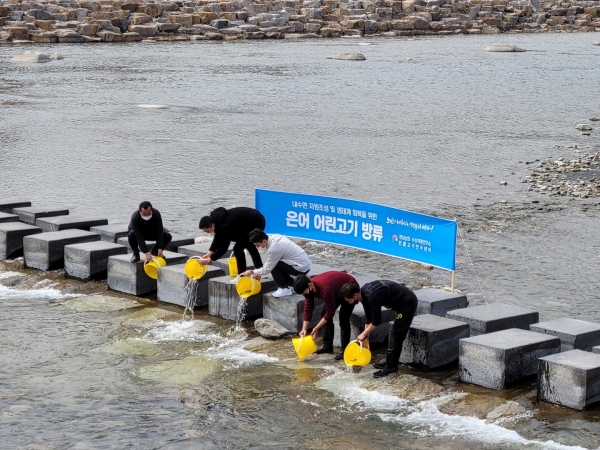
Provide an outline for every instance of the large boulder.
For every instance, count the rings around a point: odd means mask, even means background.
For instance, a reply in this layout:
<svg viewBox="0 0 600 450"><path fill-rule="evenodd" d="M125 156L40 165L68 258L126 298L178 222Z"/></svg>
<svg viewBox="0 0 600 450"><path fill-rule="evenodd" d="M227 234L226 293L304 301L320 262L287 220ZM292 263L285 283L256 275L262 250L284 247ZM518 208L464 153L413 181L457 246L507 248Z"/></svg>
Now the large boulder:
<svg viewBox="0 0 600 450"><path fill-rule="evenodd" d="M58 39L57 35L53 32L45 32L37 34L32 34L31 37L31 41L35 43L57 43Z"/></svg>
<svg viewBox="0 0 600 450"><path fill-rule="evenodd" d="M285 327L274 320L266 319L262 319L257 319L254 323L255 328L259 334L263 337L270 339L278 339L292 335Z"/></svg>
<svg viewBox="0 0 600 450"><path fill-rule="evenodd" d="M48 55L38 52L30 52L28 51L23 54L14 56L11 60L11 62L37 63L42 63L51 62L52 60Z"/></svg>
<svg viewBox="0 0 600 450"><path fill-rule="evenodd" d="M524 52L527 51L517 46L509 44L492 44L484 49L484 51L491 52Z"/></svg>
<svg viewBox="0 0 600 450"><path fill-rule="evenodd" d="M159 27L155 24L151 25L130 25L129 30L131 32L137 33L144 38L155 36Z"/></svg>
<svg viewBox="0 0 600 450"><path fill-rule="evenodd" d="M364 54L360 53L342 53L344 54L340 54L329 57L327 59L341 60L356 61L362 61L366 60L366 58Z"/></svg>
<svg viewBox="0 0 600 450"><path fill-rule="evenodd" d="M32 9L28 11L27 10L27 14L32 17L36 20L52 20L54 17L47 11L43 9Z"/></svg>

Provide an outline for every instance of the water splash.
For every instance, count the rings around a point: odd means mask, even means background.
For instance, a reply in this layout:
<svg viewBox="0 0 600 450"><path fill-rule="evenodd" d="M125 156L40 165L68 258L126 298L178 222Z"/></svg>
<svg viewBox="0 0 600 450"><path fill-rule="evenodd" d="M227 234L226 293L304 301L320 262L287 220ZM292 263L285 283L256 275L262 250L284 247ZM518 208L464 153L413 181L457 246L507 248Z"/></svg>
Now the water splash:
<svg viewBox="0 0 600 450"><path fill-rule="evenodd" d="M14 289L4 286L0 285L0 299L25 298L36 298L59 299L76 296L77 295L71 294L64 294L60 291L56 289L52 288L39 289L21 290Z"/></svg>

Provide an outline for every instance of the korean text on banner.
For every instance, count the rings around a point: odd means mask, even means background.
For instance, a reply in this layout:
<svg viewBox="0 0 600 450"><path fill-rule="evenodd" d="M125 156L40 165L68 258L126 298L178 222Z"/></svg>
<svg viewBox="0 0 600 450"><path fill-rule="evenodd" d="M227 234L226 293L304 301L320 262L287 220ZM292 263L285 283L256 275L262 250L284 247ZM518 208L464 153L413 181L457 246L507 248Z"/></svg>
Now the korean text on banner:
<svg viewBox="0 0 600 450"><path fill-rule="evenodd" d="M428 264L448 270L455 271L455 261L457 225L456 221L449 220L375 204L339 198L255 189L255 206L266 218L267 228L266 232L343 245L376 252Z"/></svg>

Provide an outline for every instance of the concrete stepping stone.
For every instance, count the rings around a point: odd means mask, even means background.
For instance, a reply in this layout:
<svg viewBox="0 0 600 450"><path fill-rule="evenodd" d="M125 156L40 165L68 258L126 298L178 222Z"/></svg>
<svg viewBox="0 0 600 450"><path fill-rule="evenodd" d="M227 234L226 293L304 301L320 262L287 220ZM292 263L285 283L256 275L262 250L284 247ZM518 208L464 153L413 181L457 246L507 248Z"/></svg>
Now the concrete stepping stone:
<svg viewBox="0 0 600 450"><path fill-rule="evenodd" d="M37 219L35 224L45 232L58 231L73 229L77 229L89 231L91 227L108 224L108 220L100 217L69 215L60 216Z"/></svg>
<svg viewBox="0 0 600 450"><path fill-rule="evenodd" d="M189 238L191 237L181 235L173 234L172 237L172 241L166 246L165 250L178 253L178 249L180 246L189 245L194 242L194 238ZM126 246L128 253L132 253L132 250L129 244L128 239L126 234L125 237L121 237L117 239L117 243ZM151 250L155 244L155 241L148 240L150 241L146 241L147 247Z"/></svg>
<svg viewBox="0 0 600 450"><path fill-rule="evenodd" d="M208 252L211 244L213 244L210 242L197 243L199 244L183 245L178 247L178 252L190 256L202 256ZM229 273L226 259L230 256L231 252L232 252L233 244L230 244L228 251L217 261L212 264L225 270L227 274ZM251 265L252 263L251 259L247 258L247 262L249 261Z"/></svg>
<svg viewBox="0 0 600 450"><path fill-rule="evenodd" d="M423 314L414 317L403 345L400 362L404 364L414 365L426 369L433 369L445 366L459 360L459 340L468 337L470 332L468 324L462 322L432 314ZM393 346L393 322L389 322L389 346Z"/></svg>
<svg viewBox="0 0 600 450"><path fill-rule="evenodd" d="M561 351L564 352L571 350L578 349L586 351L591 351L594 346L600 345L600 325L595 323L569 318L561 318L539 323L529 326L531 331L557 336L561 341Z"/></svg>
<svg viewBox="0 0 600 450"><path fill-rule="evenodd" d="M110 242L100 241L69 245L65 246L64 255L65 261L64 265L67 276L84 281L106 279L107 275L108 260L109 256L126 254L126 250L124 246Z"/></svg>
<svg viewBox="0 0 600 450"><path fill-rule="evenodd" d="M499 303L494 303L450 311L445 315L448 318L465 322L470 325L470 332L471 336L475 336L487 333L499 331L511 328L519 328L524 330L528 330L529 326L539 321L539 312L517 306Z"/></svg>
<svg viewBox="0 0 600 450"><path fill-rule="evenodd" d="M4 213L0 213L0 223L18 222L20 221L18 216L14 214Z"/></svg>
<svg viewBox="0 0 600 450"><path fill-rule="evenodd" d="M555 354L560 352L561 341L556 337L517 328L513 328L482 335L461 339L459 343L459 377L461 381L496 390L500 390L525 378L536 374L538 370L538 358Z"/></svg>
<svg viewBox="0 0 600 450"><path fill-rule="evenodd" d="M109 288L124 293L134 295L144 295L153 292L157 290L157 281L147 276L144 270L145 255L140 253L141 260L135 264L131 262L131 254L117 255L108 257L107 278ZM168 251L163 251L167 266L184 263L187 259L187 256Z"/></svg>
<svg viewBox="0 0 600 450"><path fill-rule="evenodd" d="M576 349L562 353L543 357L539 359L537 390L537 397L539 401L555 404L582 411L586 407L600 402L600 355Z"/></svg>
<svg viewBox="0 0 600 450"><path fill-rule="evenodd" d="M296 294L284 297L273 297L272 292L263 295L263 318L273 320L284 326L288 331L296 333L302 329L303 323L303 314L305 301L304 296ZM320 320L322 310L324 305L321 299L315 299L315 308L313 314L313 318L309 326L311 328L315 326ZM313 264L307 276L313 276L321 274L328 271L339 270L317 264Z"/></svg>
<svg viewBox="0 0 600 450"><path fill-rule="evenodd" d="M65 245L97 241L101 240L99 235L87 231L74 229L52 232L48 232L25 237L23 240L23 250L27 267L34 268L45 271L63 268L64 264L64 249Z"/></svg>
<svg viewBox="0 0 600 450"><path fill-rule="evenodd" d="M23 241L26 236L42 233L41 229L34 226L21 223L17 221L18 222L12 222L0 223L0 260L21 256L23 252Z"/></svg>
<svg viewBox="0 0 600 450"><path fill-rule="evenodd" d="M159 270L157 284L157 296L160 301L185 307L186 291L186 287L189 281L190 281L184 270L185 264L178 264L176 265L167 265ZM207 306L209 301L208 290L209 280L216 278L225 276L224 270L214 266L207 266L206 273L196 282L200 285L196 288L197 297L196 295L195 307L200 307Z"/></svg>
<svg viewBox="0 0 600 450"><path fill-rule="evenodd" d="M126 238L128 234L128 224L118 223L120 224L112 224L96 226L91 227L90 231L96 233L100 235L102 241L116 243L118 239L124 237Z"/></svg>
<svg viewBox="0 0 600 450"><path fill-rule="evenodd" d="M43 207L32 206L28 207L13 208L13 214L16 214L22 222L32 225L36 225L36 220L40 218L64 216L69 214L69 210L64 208L55 208Z"/></svg>
<svg viewBox="0 0 600 450"><path fill-rule="evenodd" d="M131 254L133 252L130 245L129 246L128 238L126 235L125 237L121 237L117 239L117 243L126 247L127 253ZM152 250L155 243L155 241L146 240L146 244L147 246L150 251Z"/></svg>
<svg viewBox="0 0 600 450"><path fill-rule="evenodd" d="M445 317L447 312L450 311L467 307L469 303L467 299L466 295L459 293L446 291L441 289L426 288L414 291L418 299L417 314L433 314L441 317Z"/></svg>
<svg viewBox="0 0 600 450"><path fill-rule="evenodd" d="M31 206L31 201L26 201L22 199L6 198L0 198L0 212L5 213L12 213L14 208L27 207Z"/></svg>
<svg viewBox="0 0 600 450"><path fill-rule="evenodd" d="M209 314L215 316L234 321L236 320L238 307L240 302L240 297L237 292L235 284L231 284L232 278L227 276L210 279L209 282L208 292L209 298ZM278 287L270 274L269 276L261 278L261 293L246 298L244 311L246 319L263 315L263 296L267 293L275 291Z"/></svg>

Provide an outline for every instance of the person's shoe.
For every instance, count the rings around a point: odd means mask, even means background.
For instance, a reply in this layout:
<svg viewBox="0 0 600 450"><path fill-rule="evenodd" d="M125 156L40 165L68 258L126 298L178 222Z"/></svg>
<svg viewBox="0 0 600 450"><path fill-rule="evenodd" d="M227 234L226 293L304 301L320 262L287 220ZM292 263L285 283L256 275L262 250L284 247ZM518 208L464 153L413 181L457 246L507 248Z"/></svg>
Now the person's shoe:
<svg viewBox="0 0 600 450"><path fill-rule="evenodd" d="M316 353L319 354L329 353L333 353L333 346L324 344L316 350Z"/></svg>
<svg viewBox="0 0 600 450"><path fill-rule="evenodd" d="M338 361L343 360L344 355L344 351L340 350L340 351L334 358L334 360Z"/></svg>
<svg viewBox="0 0 600 450"><path fill-rule="evenodd" d="M378 378L386 376L390 374L398 371L398 365L400 354L399 350L398 352L394 350L392 351L388 350L385 361L384 367L377 371L373 374L374 378Z"/></svg>
<svg viewBox="0 0 600 450"><path fill-rule="evenodd" d="M393 367L389 368L386 365L386 367L378 371L377 371L373 374L374 378L378 378L386 376L392 373L394 373L398 371L398 366Z"/></svg>
<svg viewBox="0 0 600 450"><path fill-rule="evenodd" d="M379 360L381 361L372 364L375 369L383 369L386 367L386 363L385 360Z"/></svg>
<svg viewBox="0 0 600 450"><path fill-rule="evenodd" d="M282 297L289 296L293 295L291 288L287 287L285 288L278 288L272 295L272 296L277 298Z"/></svg>
<svg viewBox="0 0 600 450"><path fill-rule="evenodd" d="M130 260L132 263L136 263L140 261L140 257L139 254L140 253L134 252Z"/></svg>

